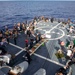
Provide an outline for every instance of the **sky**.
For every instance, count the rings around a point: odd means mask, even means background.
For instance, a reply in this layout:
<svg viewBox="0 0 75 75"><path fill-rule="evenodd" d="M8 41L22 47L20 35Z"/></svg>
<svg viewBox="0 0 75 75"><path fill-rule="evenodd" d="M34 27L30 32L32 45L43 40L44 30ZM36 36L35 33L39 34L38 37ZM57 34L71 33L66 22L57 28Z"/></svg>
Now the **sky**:
<svg viewBox="0 0 75 75"><path fill-rule="evenodd" d="M75 1L75 0L0 0L1 1Z"/></svg>

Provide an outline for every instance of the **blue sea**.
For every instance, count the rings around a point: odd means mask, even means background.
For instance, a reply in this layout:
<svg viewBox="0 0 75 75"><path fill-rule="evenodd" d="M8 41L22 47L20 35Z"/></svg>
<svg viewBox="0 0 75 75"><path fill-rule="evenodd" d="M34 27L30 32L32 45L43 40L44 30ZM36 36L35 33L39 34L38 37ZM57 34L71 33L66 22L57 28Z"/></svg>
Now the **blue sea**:
<svg viewBox="0 0 75 75"><path fill-rule="evenodd" d="M49 18L49 17L62 18L66 18L64 19L71 18L71 20L75 20L75 2L73 1L0 1L0 28L2 26L9 25L9 26L13 25L18 22L25 22L26 20L30 21L31 20L36 16L37 17L38 16L42 16L43 15Z"/></svg>

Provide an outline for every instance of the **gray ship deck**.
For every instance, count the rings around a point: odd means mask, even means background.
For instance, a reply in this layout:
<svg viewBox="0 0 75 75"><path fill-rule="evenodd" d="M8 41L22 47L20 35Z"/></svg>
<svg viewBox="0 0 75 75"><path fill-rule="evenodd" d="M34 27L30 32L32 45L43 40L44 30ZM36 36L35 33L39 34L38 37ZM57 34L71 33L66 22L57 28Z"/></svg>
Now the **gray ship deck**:
<svg viewBox="0 0 75 75"><path fill-rule="evenodd" d="M38 23L36 27L36 29L37 29L43 34L47 34L51 35L51 37L48 42L47 42L43 45L31 56L32 59L31 64L30 62L28 69L21 75L33 75L38 69L43 68L45 69L47 74L45 75L55 75L55 73L60 67L65 65L66 64L66 60L64 61L61 59L57 59L57 56L56 58L55 54L58 48L60 48L59 44L58 43L58 39L60 39L66 42L66 39L68 39L67 32L64 27L61 27L61 23L58 24L58 22L50 23L52 22L44 22L42 21ZM14 44L13 40L10 40L10 44L7 45L7 50L10 54L14 55L13 54L17 56L18 55L22 55L21 54L21 52L24 51L25 44L24 43L25 37L26 37L24 33L21 33L21 36L20 34L17 40L17 45L14 45ZM75 67L72 65L73 70L75 70ZM75 75L75 72L73 71L72 75ZM20 56L19 57L18 59L20 60L21 59Z"/></svg>

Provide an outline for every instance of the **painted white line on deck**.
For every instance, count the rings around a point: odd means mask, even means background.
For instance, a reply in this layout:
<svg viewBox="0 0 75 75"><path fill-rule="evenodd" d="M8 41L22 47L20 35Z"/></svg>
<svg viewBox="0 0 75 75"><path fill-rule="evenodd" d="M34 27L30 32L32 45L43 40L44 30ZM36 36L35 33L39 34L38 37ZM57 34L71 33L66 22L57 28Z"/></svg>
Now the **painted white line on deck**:
<svg viewBox="0 0 75 75"><path fill-rule="evenodd" d="M71 36L69 35L65 35L69 37Z"/></svg>
<svg viewBox="0 0 75 75"><path fill-rule="evenodd" d="M23 47L20 52L19 50L19 52L15 54L15 56L19 55L21 52L26 51L25 47L24 49Z"/></svg>
<svg viewBox="0 0 75 75"><path fill-rule="evenodd" d="M47 40L57 40L65 36L65 32L63 30L59 29L62 33L62 36L61 36L57 38L51 38Z"/></svg>
<svg viewBox="0 0 75 75"><path fill-rule="evenodd" d="M75 36L67 35L65 36L75 38Z"/></svg>
<svg viewBox="0 0 75 75"><path fill-rule="evenodd" d="M38 57L48 61L61 66L63 67L66 66L62 64L57 62L45 57L35 53L33 54Z"/></svg>
<svg viewBox="0 0 75 75"><path fill-rule="evenodd" d="M56 33L54 31L50 33Z"/></svg>
<svg viewBox="0 0 75 75"><path fill-rule="evenodd" d="M59 32L56 34L61 34Z"/></svg>
<svg viewBox="0 0 75 75"><path fill-rule="evenodd" d="M62 23L58 23L58 24L48 31L50 32Z"/></svg>
<svg viewBox="0 0 75 75"><path fill-rule="evenodd" d="M23 49L14 55L16 55L16 56L20 54L21 52L25 50L25 49L20 47L20 49ZM51 31L61 24L60 22L59 24L58 24L51 29L50 31ZM15 46L14 44L13 46ZM16 47L17 47L17 46L16 45ZM19 46L18 47L19 49Z"/></svg>
<svg viewBox="0 0 75 75"><path fill-rule="evenodd" d="M26 51L25 47L24 49L23 47L22 50L15 54L15 56L19 55L21 52Z"/></svg>
<svg viewBox="0 0 75 75"><path fill-rule="evenodd" d="M45 31L46 33L46 30L42 30Z"/></svg>
<svg viewBox="0 0 75 75"><path fill-rule="evenodd" d="M34 55L40 58L53 63L63 67L64 67L66 66L60 63L50 59L45 57L38 54L34 53ZM72 70L71 66L68 74L69 75L70 75L72 71Z"/></svg>
<svg viewBox="0 0 75 75"><path fill-rule="evenodd" d="M10 45L15 47L19 49L21 49L17 54L16 52L15 56L19 55L21 52L26 51L25 48L23 48L19 46L15 45L11 43L9 43Z"/></svg>
<svg viewBox="0 0 75 75"><path fill-rule="evenodd" d="M23 49L22 50L15 54L16 57L18 55L22 52L27 50Z"/></svg>
<svg viewBox="0 0 75 75"><path fill-rule="evenodd" d="M10 45L15 47L19 49L24 49L22 47L15 45L11 43L9 43Z"/></svg>
<svg viewBox="0 0 75 75"><path fill-rule="evenodd" d="M35 31L37 29L41 29L46 27L51 25L46 25L45 27L45 25L42 27L35 28Z"/></svg>
<svg viewBox="0 0 75 75"><path fill-rule="evenodd" d="M40 28L44 28L51 25L47 25L42 27L35 28L46 32L45 33L45 34L50 33L52 33L50 32L62 23L58 23L56 26L52 27L53 28L48 31L42 29Z"/></svg>
<svg viewBox="0 0 75 75"><path fill-rule="evenodd" d="M18 46L11 43L8 43L11 45L17 48L21 49L22 50L15 54L16 57L18 55L26 49L23 48ZM49 31L51 31L61 24L60 22L59 24L58 24L55 26Z"/></svg>

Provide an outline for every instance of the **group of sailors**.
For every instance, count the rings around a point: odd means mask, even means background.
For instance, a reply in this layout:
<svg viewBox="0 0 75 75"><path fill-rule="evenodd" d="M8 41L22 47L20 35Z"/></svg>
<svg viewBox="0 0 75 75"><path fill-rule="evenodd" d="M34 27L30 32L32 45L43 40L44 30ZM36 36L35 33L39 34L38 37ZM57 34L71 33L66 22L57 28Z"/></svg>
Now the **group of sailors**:
<svg viewBox="0 0 75 75"><path fill-rule="evenodd" d="M65 27L69 35L70 34L75 34L75 22L73 22L69 19L65 22L64 20L62 23L63 25L61 26Z"/></svg>
<svg viewBox="0 0 75 75"><path fill-rule="evenodd" d="M60 68L55 75L67 75L67 73L68 75L67 70L71 68L69 67L73 64L75 64L75 40L67 40L67 43L66 43L63 41L59 40L60 44L59 42L60 48L58 51L59 54L62 54L63 52L65 59L66 65L65 66ZM67 61L67 62L66 63L66 61ZM69 72L69 71L68 70L68 72ZM70 74L71 74L71 73L70 72Z"/></svg>
<svg viewBox="0 0 75 75"><path fill-rule="evenodd" d="M34 31L34 30L36 26L37 22L41 20L47 21L50 19L43 17L45 16L40 16L42 17L37 17L39 18L35 17L28 25L27 21L24 23L18 23L13 26L12 29L9 29L8 26L6 26L2 29L0 29L0 45L3 45L7 40L8 45L10 41L10 39L13 39L15 45L17 45L17 41L18 35L20 35L21 32L23 32L28 36L24 39L28 39L26 38L30 37L30 41L32 44L30 46L34 43L31 42L34 40L32 37L31 39L31 35L35 37L35 41L37 43L39 39L40 41L40 36L39 38L40 34L40 32L37 33L37 35ZM51 18L51 22L53 22L53 20L55 19ZM25 43L26 43L26 42L25 41ZM26 44L26 46L27 46L27 45Z"/></svg>
<svg viewBox="0 0 75 75"><path fill-rule="evenodd" d="M44 16L43 16L39 18L37 18L35 17L33 21L28 24L27 25L27 20L26 23L18 23L15 25L14 25L12 29L9 29L6 25L5 28L2 30L1 28L0 33L0 49L4 51L0 52L0 55L4 53L7 53L5 49L6 45L4 44L7 43L9 44L11 39L15 40L14 41L14 44L17 45L17 39L19 36L20 34L21 36L22 31L26 36L25 40L24 43L25 41L25 46L26 50L31 49L35 43L38 43L41 39L41 33L38 31L35 32L35 28L38 21L43 20L47 22L49 19L48 18L44 18ZM70 46L68 50L70 50L69 53L70 51L71 55L67 54L70 60L67 64L66 67L67 68L70 64L71 62L75 62L74 58L73 60L74 52L73 50L75 49L74 46L74 44L70 43L69 46ZM74 32L74 28L73 30L74 26L70 26L68 30L69 30L70 33ZM54 19L55 18L52 18L50 19L53 24ZM56 74L57 75L67 75L65 74L58 74L60 73ZM61 41L61 47L63 49L62 47L64 47L64 44L63 46ZM70 20L70 18L68 21L68 26L70 23L69 24ZM30 59L29 55L27 53L27 55L29 58ZM72 46L72 50L71 48Z"/></svg>
<svg viewBox="0 0 75 75"><path fill-rule="evenodd" d="M32 28L28 28L27 24L24 23L19 23L13 26L13 28L12 29L10 29L6 25L5 28L3 30L0 30L0 44L5 37L8 43L8 45L10 40L9 39L13 38L14 40L15 45L17 44L16 40L19 34L20 35L21 32L26 32L26 30L28 35L30 35L29 30L28 29L34 30L34 26L33 25L28 26ZM28 29L27 28L28 28Z"/></svg>
<svg viewBox="0 0 75 75"><path fill-rule="evenodd" d="M59 54L62 54L63 53L64 54L64 60L65 60L66 64L65 66L58 69L57 72L55 73L55 75L67 75L68 74L68 75L71 75L72 74L72 72L69 73L69 71L66 70L70 69L70 68L72 64L75 64L75 39L73 38L72 40L71 37L70 37L66 39L66 42L65 41L58 40L58 42L60 46L60 49L57 51ZM68 35L72 35L75 36L75 26L74 23L69 19L67 21L62 21L62 26L65 27L66 30L67 30ZM58 22L60 22L59 20ZM62 60L63 61L63 60ZM69 74L68 73L69 73Z"/></svg>
<svg viewBox="0 0 75 75"><path fill-rule="evenodd" d="M26 35L24 43L25 43L25 49L27 50L31 49L34 45L34 44L38 43L41 39L41 33L37 30L38 31L33 30L35 29L35 25L36 25L38 20L36 19L38 18L34 18L33 22L32 20L28 25L26 21L26 23L18 23L11 28L13 29L9 29L8 26L5 26L4 29L0 29L0 55L2 55L2 56L7 54L8 53L7 50L7 44L10 44L10 41L13 40L15 45L17 45L18 41L17 41L19 37L21 34L25 34ZM26 55L28 59L29 64L31 60L29 55L28 52L28 50ZM9 59L9 58L8 57L8 59Z"/></svg>

